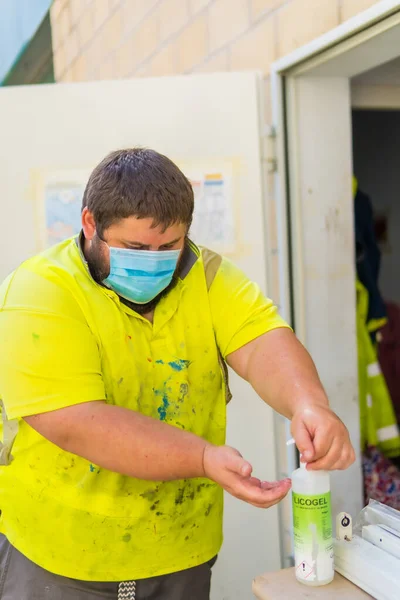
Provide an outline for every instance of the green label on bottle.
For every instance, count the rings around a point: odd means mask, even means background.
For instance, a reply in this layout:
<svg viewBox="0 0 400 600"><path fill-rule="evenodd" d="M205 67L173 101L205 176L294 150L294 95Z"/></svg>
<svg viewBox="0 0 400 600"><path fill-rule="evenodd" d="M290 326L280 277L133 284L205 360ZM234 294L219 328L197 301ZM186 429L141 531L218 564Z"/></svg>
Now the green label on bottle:
<svg viewBox="0 0 400 600"><path fill-rule="evenodd" d="M332 574L333 562L332 528L331 507L331 499L330 492L318 495L303 495L292 492L293 510L294 542L296 565L296 574L299 579L314 581L322 581L329 578Z"/></svg>

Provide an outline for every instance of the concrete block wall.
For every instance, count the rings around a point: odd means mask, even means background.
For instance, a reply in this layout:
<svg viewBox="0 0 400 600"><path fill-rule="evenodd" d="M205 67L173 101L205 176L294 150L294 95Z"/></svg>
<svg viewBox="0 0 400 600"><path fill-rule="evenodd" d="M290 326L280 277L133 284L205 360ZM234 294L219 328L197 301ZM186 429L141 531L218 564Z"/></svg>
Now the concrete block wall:
<svg viewBox="0 0 400 600"><path fill-rule="evenodd" d="M261 69L267 76L271 62L331 29L352 16L376 3L372 0L54 0L51 11L56 81L77 81L167 75L184 73L228 70Z"/></svg>

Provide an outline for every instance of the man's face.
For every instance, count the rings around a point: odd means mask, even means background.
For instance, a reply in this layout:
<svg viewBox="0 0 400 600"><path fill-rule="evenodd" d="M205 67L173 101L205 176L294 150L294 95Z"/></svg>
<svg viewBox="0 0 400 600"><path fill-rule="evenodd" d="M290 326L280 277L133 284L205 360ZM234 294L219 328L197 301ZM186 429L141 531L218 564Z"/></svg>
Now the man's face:
<svg viewBox="0 0 400 600"><path fill-rule="evenodd" d="M82 215L82 224L85 237L84 253L93 279L98 283L103 282L108 276L110 272L110 260L109 247L139 250L164 251L169 250L180 250L182 255L185 244L187 232L187 226L181 223L172 225L165 230L162 226L152 227L153 223L152 219L138 219L132 216L116 222L103 232L102 239L98 236L93 216L86 208ZM152 300L145 304L137 304L132 302L128 303L135 311L141 314L145 314L153 310L161 298L167 294L177 284L177 278L175 274L168 287ZM176 272L179 268L180 259L179 259Z"/></svg>

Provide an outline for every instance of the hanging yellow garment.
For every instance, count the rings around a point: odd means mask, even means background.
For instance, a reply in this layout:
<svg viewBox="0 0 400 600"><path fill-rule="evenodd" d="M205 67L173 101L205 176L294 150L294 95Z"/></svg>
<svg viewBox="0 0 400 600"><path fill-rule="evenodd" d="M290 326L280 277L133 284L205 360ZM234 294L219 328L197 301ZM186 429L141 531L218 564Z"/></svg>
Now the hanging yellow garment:
<svg viewBox="0 0 400 600"><path fill-rule="evenodd" d="M363 449L368 445L378 447L387 457L392 458L400 455L400 434L391 400L385 380L381 372L376 351L370 336L367 323L368 305L368 291L358 280L356 284L357 298L357 328L359 387L361 443Z"/></svg>

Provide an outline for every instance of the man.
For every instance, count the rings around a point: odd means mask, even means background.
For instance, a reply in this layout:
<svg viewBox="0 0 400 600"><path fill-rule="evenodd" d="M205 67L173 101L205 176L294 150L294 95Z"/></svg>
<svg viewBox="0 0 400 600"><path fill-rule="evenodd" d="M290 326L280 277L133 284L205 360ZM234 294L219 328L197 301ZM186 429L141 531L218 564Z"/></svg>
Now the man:
<svg viewBox="0 0 400 600"><path fill-rule="evenodd" d="M8 420L20 420L10 463L0 468L1 539L0 600L124 598L142 600L204 600L209 599L210 569L221 546L223 490L262 509L278 503L290 489L290 481L267 483L252 477L252 466L234 449L225 446L225 409L227 392L222 359L252 386L264 401L291 420L293 436L310 469L345 469L355 460L346 426L332 413L311 359L269 301L231 262L197 248L188 237L193 211L193 192L189 181L169 159L151 150L135 149L112 152L94 169L84 193L81 235L27 261L12 274L0 288L0 394Z"/></svg>

